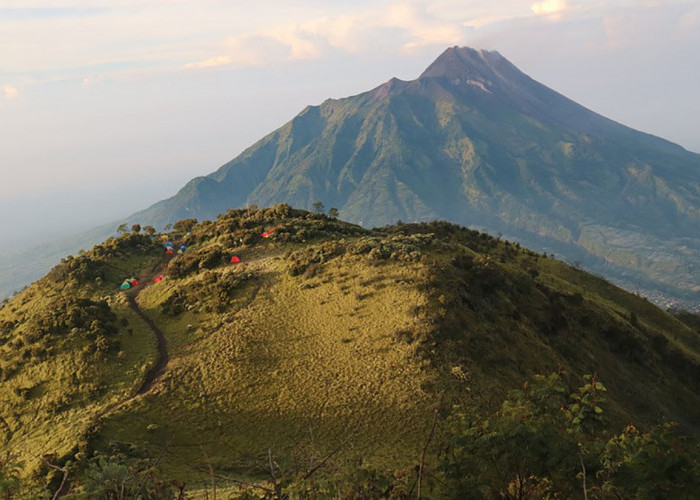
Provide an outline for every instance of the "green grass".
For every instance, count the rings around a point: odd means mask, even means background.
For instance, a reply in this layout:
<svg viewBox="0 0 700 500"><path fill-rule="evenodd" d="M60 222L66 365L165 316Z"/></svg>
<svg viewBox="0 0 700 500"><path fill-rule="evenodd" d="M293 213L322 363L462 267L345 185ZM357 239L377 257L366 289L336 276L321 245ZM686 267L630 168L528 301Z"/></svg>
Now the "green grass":
<svg viewBox="0 0 700 500"><path fill-rule="evenodd" d="M1 416L13 431L9 447L26 463L29 470L38 466L41 456L49 451L60 456L73 449L90 425L91 418L103 408L122 399L132 393L138 387L149 364L155 356L155 342L152 334L140 321L128 307L117 302L112 306L120 323L123 317L129 325L122 327L114 337L120 344L120 349L105 356L96 356L88 351L88 342L78 337L62 340L58 346L49 347L47 356L43 359L20 359L18 374L0 384L0 398L3 402ZM5 365L8 360L9 356L3 357Z"/></svg>
<svg viewBox="0 0 700 500"><path fill-rule="evenodd" d="M95 452L109 454L115 443L127 443L156 460L166 476L185 480L193 487L210 482L209 467L222 477L266 482L270 456L287 479L332 455L319 474L329 476L363 468L388 475L415 467L428 434L434 409L443 417L454 403L492 410L511 387L518 387L533 374L564 371L574 387L583 373L595 373L608 385L611 429L633 421L645 426L666 418L679 421L688 432L698 435L698 331L647 302L582 271L494 238L443 223L398 226L371 231L280 206L256 211L234 211L214 222L196 226L188 237L189 252L166 262L160 248L136 237L126 237L84 257L103 264L93 268L69 262L21 294L0 311L0 321L19 321L2 329L2 367L16 367L0 385L1 416L13 431L1 448L20 454L27 474L38 467L41 454L54 453L62 462L77 460L76 475ZM107 301L116 318L118 348L96 355L92 335L52 334L27 342L35 320L70 293ZM115 290L128 269L146 281L136 298L140 308L164 332L170 359L166 370L146 395L130 398L156 359L155 336L127 305L125 293ZM427 459L434 464L443 430L441 418ZM271 239L259 239L260 228L278 228ZM164 270L168 278L154 285L151 278ZM242 256L242 264L227 264L233 252ZM49 278L68 275L66 283ZM80 280L65 270L87 276ZM83 377L76 386L73 372ZM99 281L92 275L102 269Z"/></svg>
<svg viewBox="0 0 700 500"><path fill-rule="evenodd" d="M100 434L103 439L130 440L151 444L156 454L158 446L168 442L169 466L178 467L178 461L205 467L205 456L225 469L227 461L243 463L248 456L264 457L270 447L280 454L278 460L302 459L314 445L320 457L354 433L352 448L339 456L362 456L378 468L397 468L406 455L416 454L432 409L438 402L421 388L427 377L422 361L416 355L416 345L397 341L397 332L422 330L421 318L410 314L424 299L409 282L415 279L416 272L403 266L386 265L377 280L378 269L354 257L330 263L312 280L286 275L287 265L279 254L249 261L244 267L220 272L255 272L260 278L242 289L225 318L209 314L184 314L180 319L166 319L154 309L148 310L166 332L173 357L166 376L146 405L106 420ZM142 294L143 304L152 304L167 294L166 288L152 287ZM187 280L167 283L167 287L187 286ZM387 426L378 429L371 423L381 418ZM179 470L185 477L193 471ZM148 431L149 425L159 430Z"/></svg>

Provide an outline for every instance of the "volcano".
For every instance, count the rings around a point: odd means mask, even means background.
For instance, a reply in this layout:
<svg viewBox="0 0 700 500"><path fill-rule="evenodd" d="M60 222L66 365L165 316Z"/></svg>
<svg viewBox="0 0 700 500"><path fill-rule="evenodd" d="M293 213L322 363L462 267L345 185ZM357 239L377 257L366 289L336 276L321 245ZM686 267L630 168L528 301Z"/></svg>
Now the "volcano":
<svg viewBox="0 0 700 500"><path fill-rule="evenodd" d="M316 201L339 210L340 218L368 226L442 219L499 234L538 250L549 252L656 298L683 298L687 304L695 304L700 286L700 189L700 156L666 140L631 129L595 113L528 77L498 52L456 47L448 48L414 81L393 79L368 92L311 106L208 176L193 179L174 196L132 216L130 220L161 226L183 218L209 219L231 208L285 202L297 208L311 208Z"/></svg>

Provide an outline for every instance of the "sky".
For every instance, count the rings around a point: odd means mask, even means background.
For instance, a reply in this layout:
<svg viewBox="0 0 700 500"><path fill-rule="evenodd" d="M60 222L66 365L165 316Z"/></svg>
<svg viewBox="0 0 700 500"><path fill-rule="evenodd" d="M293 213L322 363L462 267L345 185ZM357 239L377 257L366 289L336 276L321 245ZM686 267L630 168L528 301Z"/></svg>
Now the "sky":
<svg viewBox="0 0 700 500"><path fill-rule="evenodd" d="M2 253L124 217L174 193L193 177L210 173L311 104L366 91L392 78L415 79L446 47L457 45L498 51L528 75L593 110L628 126L666 138L700 153L700 3L695 0L353 0L260 0L256 2L227 0L0 0L0 231L3 235Z"/></svg>

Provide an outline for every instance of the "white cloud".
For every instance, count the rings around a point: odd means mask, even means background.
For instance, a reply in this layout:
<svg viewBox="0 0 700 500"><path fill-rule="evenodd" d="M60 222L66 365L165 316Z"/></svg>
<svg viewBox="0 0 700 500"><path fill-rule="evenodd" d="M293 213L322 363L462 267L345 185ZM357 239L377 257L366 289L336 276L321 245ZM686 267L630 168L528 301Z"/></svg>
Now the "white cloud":
<svg viewBox="0 0 700 500"><path fill-rule="evenodd" d="M197 62L189 63L184 66L185 69L201 69L212 68L231 65L232 61L231 57L225 56L217 56L201 61Z"/></svg>
<svg viewBox="0 0 700 500"><path fill-rule="evenodd" d="M102 82L106 79L106 76L102 74L97 74L99 75L93 75L87 76L83 78L82 83L83 87L90 87L98 84Z"/></svg>
<svg viewBox="0 0 700 500"><path fill-rule="evenodd" d="M567 0L543 0L532 5L532 12L528 11L528 3L516 0L359 0L355 2L294 0L251 3L233 0L61 0L59 10L51 0L4 0L2 8L15 8L22 12L20 20L0 15L0 57L5 71L43 81L73 78L85 85L93 85L97 79L84 76L98 74L111 77L118 72L144 72L182 68L193 70L269 65L292 61L312 60L343 52L351 54L409 54L423 48L467 44L475 32L522 16L553 15L568 7Z"/></svg>
<svg viewBox="0 0 700 500"><path fill-rule="evenodd" d="M247 34L228 38L218 47L219 54L202 60L185 64L183 68L188 70L207 69L226 67L231 68L264 66L281 63L292 58L291 54L293 49L291 37L286 43L279 37L272 35L263 35Z"/></svg>
<svg viewBox="0 0 700 500"><path fill-rule="evenodd" d="M680 23L680 27L686 29L693 29L697 28L700 24L700 7L698 7L686 13L681 17Z"/></svg>
<svg viewBox="0 0 700 500"><path fill-rule="evenodd" d="M61 7L68 9L60 15L51 15L53 0L0 0L4 8L13 7L26 11L28 6L47 9L45 13L19 20L0 15L0 58L2 69L23 89L40 83L69 79L88 88L103 80L132 79L172 70L193 71L267 66L351 55L359 57L409 57L424 50L437 52L449 45L473 45L479 48L502 49L509 45L502 34L519 32L527 46L533 38L546 37L550 44L573 43L573 35L559 22L565 14L567 23L589 22L595 31L577 36L576 44L600 51L637 44L639 39L662 29L669 36L695 40L699 18L697 7L685 0L642 2L638 0L398 0L358 0L354 2L295 0L250 3L236 0L60 0ZM675 10L683 10L684 17L666 20ZM479 45L482 40L489 40L487 46ZM0 87L0 97L8 98ZM669 11L661 22L657 18Z"/></svg>
<svg viewBox="0 0 700 500"><path fill-rule="evenodd" d="M385 19L386 26L404 30L411 39L411 41L403 45L404 49L409 51L420 47L435 45L453 45L463 41L462 23L458 20L453 19L448 21L442 20L428 12L425 4L411 3L403 3L390 6Z"/></svg>
<svg viewBox="0 0 700 500"><path fill-rule="evenodd" d="M353 53L382 51L386 53L410 52L423 47L453 45L465 42L465 35L468 30L463 18L441 19L430 12L430 1L394 3L350 13L340 13L334 16L323 16L299 22L285 23L230 37L218 45L215 53L183 66L189 69L199 69L220 66L253 66L276 63L281 61L312 60L324 57L335 51Z"/></svg>
<svg viewBox="0 0 700 500"><path fill-rule="evenodd" d="M2 94L5 99L13 99L19 96L20 92L18 88L14 86L8 85L6 85L1 88Z"/></svg>
<svg viewBox="0 0 700 500"><path fill-rule="evenodd" d="M531 5L532 12L538 15L548 16L561 13L569 7L567 0L542 0L544 1L537 2Z"/></svg>
<svg viewBox="0 0 700 500"><path fill-rule="evenodd" d="M633 7L607 12L600 17L600 21L605 37L602 49L607 50L614 50L632 47L646 47L651 50L656 50L662 40L674 43L698 43L700 32L697 28L697 24L700 20L700 9L694 8L687 4L678 3L674 5L664 4L655 5L651 4L639 8ZM673 52L678 53L680 47Z"/></svg>
<svg viewBox="0 0 700 500"><path fill-rule="evenodd" d="M322 56L325 52L323 49L326 37L310 27L302 24L285 26L272 30L268 35L270 39L278 42L288 48L288 58L291 60L303 60L316 59Z"/></svg>

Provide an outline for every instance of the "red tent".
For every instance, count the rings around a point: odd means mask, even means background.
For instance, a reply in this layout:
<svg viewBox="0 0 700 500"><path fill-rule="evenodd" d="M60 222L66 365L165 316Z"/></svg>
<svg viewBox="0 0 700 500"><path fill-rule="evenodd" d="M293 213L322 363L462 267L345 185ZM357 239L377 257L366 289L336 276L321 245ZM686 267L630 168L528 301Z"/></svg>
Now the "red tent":
<svg viewBox="0 0 700 500"><path fill-rule="evenodd" d="M241 261L241 260L238 256L234 255L231 258L231 263L240 263Z"/></svg>
<svg viewBox="0 0 700 500"><path fill-rule="evenodd" d="M156 277L155 276L154 283L162 282L161 281L163 280L164 276L162 274Z"/></svg>
<svg viewBox="0 0 700 500"><path fill-rule="evenodd" d="M165 253L168 254L174 254L172 247L168 247Z"/></svg>
<svg viewBox="0 0 700 500"><path fill-rule="evenodd" d="M131 285L133 286L137 286L141 283L137 280L135 279L131 281Z"/></svg>
<svg viewBox="0 0 700 500"><path fill-rule="evenodd" d="M266 238L270 236L271 234L275 232L275 229L271 229L271 230L265 232L260 235L261 237Z"/></svg>

